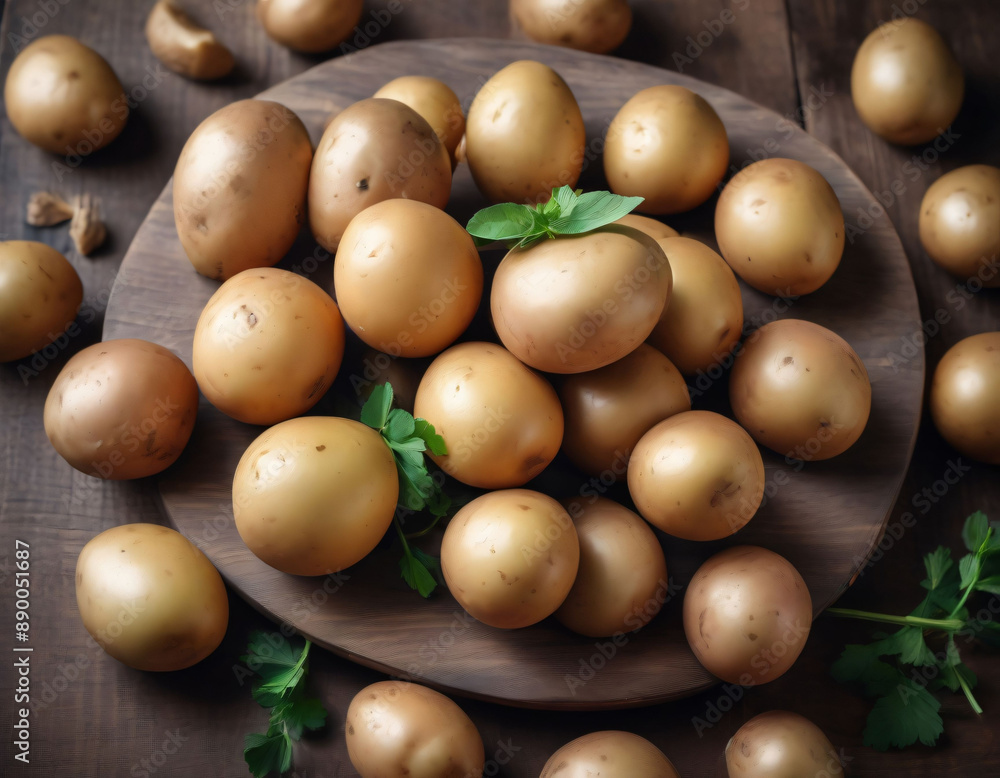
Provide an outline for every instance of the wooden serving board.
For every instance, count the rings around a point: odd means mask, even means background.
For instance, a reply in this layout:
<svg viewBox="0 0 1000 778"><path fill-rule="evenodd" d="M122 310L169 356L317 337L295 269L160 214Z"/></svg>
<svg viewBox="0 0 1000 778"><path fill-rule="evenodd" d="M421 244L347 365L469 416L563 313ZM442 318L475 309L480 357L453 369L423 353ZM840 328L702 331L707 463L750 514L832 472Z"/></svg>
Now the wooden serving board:
<svg viewBox="0 0 1000 778"><path fill-rule="evenodd" d="M922 351L905 364L894 364L888 355L920 327L917 299L905 253L888 219L877 219L866 233L850 236L841 268L819 292L789 303L743 288L746 320L759 325L776 318L805 318L831 328L847 339L863 358L873 383L873 409L867 431L848 453L831 461L802 464L764 451L767 479L765 505L746 529L724 542L699 544L662 537L675 590L660 615L642 631L611 641L576 637L551 619L527 629L501 632L471 620L444 589L425 602L398 580L398 548L387 540L367 559L340 575L323 579L291 577L268 567L248 552L232 521L230 485L238 458L261 429L235 422L202 401L195 433L182 459L159 479L166 518L207 553L233 588L264 613L336 653L386 673L424 682L449 692L517 706L556 709L596 709L645 705L690 695L717 682L696 661L687 646L680 621L681 589L701 561L727 544L759 544L783 554L799 569L809 586L817 614L846 590L879 540L912 454L922 402L924 363ZM323 64L260 95L296 110L317 142L330 116L401 74L426 74L445 80L468 105L477 90L494 71L515 60L529 58L550 64L566 79L579 101L588 128L588 161L580 186L605 189L600 154L604 129L622 104L641 88L666 83L685 85L703 95L727 124L734 167L765 156L788 156L811 164L831 182L850 222L859 210L878 209L875 199L840 158L793 123L729 91L669 71L622 60L520 42L460 39L382 44ZM193 329L202 307L218 285L194 272L176 236L169 183L148 215L125 258L108 306L104 338L142 337L165 345L190 365ZM597 492L627 500L621 489L587 481L560 459L532 485L559 496ZM337 383L312 413L358 415L350 378L362 374L356 341L349 349ZM305 231L282 264L330 288L332 262ZM484 204L465 166L459 166L448 211L462 222ZM686 233L710 242L714 200L668 223ZM724 379L695 381L694 407L728 411ZM500 255L484 254L488 274ZM424 546L433 551L440 534Z"/></svg>

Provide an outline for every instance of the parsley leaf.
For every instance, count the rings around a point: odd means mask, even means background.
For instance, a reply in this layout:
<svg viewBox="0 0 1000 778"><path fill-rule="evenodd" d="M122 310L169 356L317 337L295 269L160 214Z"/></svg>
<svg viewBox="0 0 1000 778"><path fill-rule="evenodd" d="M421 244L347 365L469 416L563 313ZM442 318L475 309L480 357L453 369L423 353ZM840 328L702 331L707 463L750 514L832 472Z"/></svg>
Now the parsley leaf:
<svg viewBox="0 0 1000 778"><path fill-rule="evenodd" d="M943 721L939 715L940 703L926 688L904 678L892 691L878 699L868 717L864 735L864 744L880 751L886 751L891 745L902 749L918 740L926 745L934 745L943 730Z"/></svg>

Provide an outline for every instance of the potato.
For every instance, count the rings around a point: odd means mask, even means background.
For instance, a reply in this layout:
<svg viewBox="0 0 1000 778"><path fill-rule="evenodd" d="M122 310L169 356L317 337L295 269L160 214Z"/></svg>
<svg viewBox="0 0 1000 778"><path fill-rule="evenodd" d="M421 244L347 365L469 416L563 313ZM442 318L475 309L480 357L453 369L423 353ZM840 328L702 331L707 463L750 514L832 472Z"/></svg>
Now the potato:
<svg viewBox="0 0 1000 778"><path fill-rule="evenodd" d="M170 466L180 455L192 434L198 407L198 388L187 366L168 349L147 341L135 339L121 339L97 343L78 352L65 365L55 380L46 399L43 417L46 434L56 451L74 468L91 476L111 480L140 478L158 473Z"/></svg>
<svg viewBox="0 0 1000 778"><path fill-rule="evenodd" d="M541 371L566 374L594 370L617 361L636 349L651 333L668 302L672 283L671 269L661 248L651 237L633 228L611 225L587 233L543 240L525 248L512 248L497 268L491 288L491 309L494 326L502 343L520 360Z"/></svg>
<svg viewBox="0 0 1000 778"><path fill-rule="evenodd" d="M226 633L229 614L228 598L221 576L205 555L190 541L175 530L154 524L137 523L113 527L92 538L81 550L76 567L75 583L77 604L86 630L109 655L134 669L161 672L185 669L204 659L218 647Z"/></svg>
<svg viewBox="0 0 1000 778"><path fill-rule="evenodd" d="M987 287L1000 287L1000 168L987 165L969 165L952 171L942 176L929 187L922 200L919 219L919 232L921 243L931 259L947 271L966 280L976 279Z"/></svg>
<svg viewBox="0 0 1000 778"><path fill-rule="evenodd" d="M415 75L399 77L385 84L373 96L377 98L394 99L409 106L428 122L445 147L452 161L452 169L457 165L456 151L465 131L465 117L458 97L448 85L441 81L432 77Z"/></svg>
<svg viewBox="0 0 1000 778"><path fill-rule="evenodd" d="M334 573L358 562L374 549L392 522L398 496L398 479L392 454L378 432L357 421L335 417L304 417L287 420L264 431L243 453L231 484L235 524L246 546L265 563L288 574L313 576Z"/></svg>
<svg viewBox="0 0 1000 778"><path fill-rule="evenodd" d="M810 594L800 574L785 558L769 550L753 546L737 546L725 550L709 558L694 575L685 593L683 611L685 634L695 656L707 670L726 682L747 686L770 682L787 672L804 647L811 627L812 607Z"/></svg>
<svg viewBox="0 0 1000 778"><path fill-rule="evenodd" d="M540 778L651 778L679 778L679 774L670 761L654 744L638 735L622 731L601 731L588 734L571 741L554 753L544 765Z"/></svg>
<svg viewBox="0 0 1000 778"><path fill-rule="evenodd" d="M299 117L286 107L274 102L254 99L235 102L213 113L194 130L178 157L173 180L173 205L178 237L195 270L211 279L226 280L249 268L273 266L287 253L305 220L305 204L312 150L308 134Z"/></svg>
<svg viewBox="0 0 1000 778"><path fill-rule="evenodd" d="M470 106L466 125L465 156L475 182L484 195L493 202L515 202L533 204L547 201L553 189L564 185L574 187L582 170L586 139L586 130L580 109L570 88L558 74L548 66L531 60L521 60L507 66L496 73L483 85Z"/></svg>
<svg viewBox="0 0 1000 778"><path fill-rule="evenodd" d="M485 755L482 739L473 723L460 707L444 695L425 687L401 681L382 681L363 688L352 700L344 722L349 759L362 778L480 778L484 771Z"/></svg>
<svg viewBox="0 0 1000 778"><path fill-rule="evenodd" d="M369 206L350 222L338 248L334 266L334 285L338 304L347 324L365 343L387 353L408 357L430 356L448 347L464 332L478 310L483 288L483 267L473 239L455 219L436 207L415 200L393 199Z"/></svg>
<svg viewBox="0 0 1000 778"><path fill-rule="evenodd" d="M258 268L241 272L221 285L207 303L196 323L192 354L194 375L205 397L220 410L239 421L267 426L303 413L317 403L331 385L339 370L345 346L344 324L336 304L317 284L288 271L275 268Z"/></svg>
<svg viewBox="0 0 1000 778"><path fill-rule="evenodd" d="M654 348L642 343L632 352L620 360L597 370L573 375L565 380L559 390L565 418L563 451L578 468L589 475L618 479L625 475L630 455L639 439L658 422L677 413L690 410L691 402L683 377L670 361Z"/></svg>
<svg viewBox="0 0 1000 778"><path fill-rule="evenodd" d="M829 184L821 174L806 164L792 159L770 158L747 166L728 183L719 198L715 214L715 231L721 254L739 277L757 290L773 295L796 296L814 292L828 281L841 262L845 240L845 222L838 198Z"/></svg>
<svg viewBox="0 0 1000 778"><path fill-rule="evenodd" d="M872 131L893 143L911 146L927 142L944 131L958 115L964 96L964 78L961 68L945 42L934 28L917 18L907 16L883 24L868 35L856 54L851 71L851 93L854 105L861 119Z"/></svg>
<svg viewBox="0 0 1000 778"><path fill-rule="evenodd" d="M580 545L579 567L572 589L555 614L556 620L575 632L592 637L605 637L640 629L658 613L666 599L669 586L664 553L655 534L640 517L620 504L604 498L580 499L563 502L574 522Z"/></svg>
<svg viewBox="0 0 1000 778"><path fill-rule="evenodd" d="M647 341L666 355L683 374L692 375L723 363L739 342L744 327L743 308L740 287L731 269L721 256L699 241L681 237L660 239L658 243L666 255L671 269L673 284L669 302Z"/></svg>
<svg viewBox="0 0 1000 778"><path fill-rule="evenodd" d="M930 408L935 426L944 438L959 451L974 459L992 464L1000 464L1000 336L1000 332L987 332L968 337L958 342L947 351L935 369L930 394Z"/></svg>
<svg viewBox="0 0 1000 778"><path fill-rule="evenodd" d="M632 22L632 13L627 0L511 0L511 11L514 18L528 37L541 43L562 46L599 54L607 53L617 48L626 39Z"/></svg>
<svg viewBox="0 0 1000 778"><path fill-rule="evenodd" d="M834 332L815 323L791 319L772 322L762 327L749 337L734 362L729 381L729 394L735 417L756 441L789 458L811 461L827 459L842 453L857 441L866 426L871 408L871 384L864 364L850 345Z"/></svg>
<svg viewBox="0 0 1000 778"><path fill-rule="evenodd" d="M411 108L396 100L369 98L355 103L337 115L325 129L314 157L309 184L309 220L315 239L330 252L335 251L350 221L364 209L376 203L394 198L417 200L443 209L448 202L451 186L451 163L446 149L428 122Z"/></svg>
<svg viewBox="0 0 1000 778"><path fill-rule="evenodd" d="M56 340L74 321L83 298L83 290L81 280L73 267L62 254L45 244L32 241L0 241L0 362L7 362L28 356Z"/></svg>
<svg viewBox="0 0 1000 778"><path fill-rule="evenodd" d="M441 545L441 567L448 589L463 608L477 620L496 628L515 629L535 624L555 612L570 592L577 574L580 557L580 546L576 530L568 513L558 502L541 493L524 489L510 489L486 493L463 506L448 523Z"/></svg>
<svg viewBox="0 0 1000 778"><path fill-rule="evenodd" d="M728 778L830 778L844 773L836 751L830 741L816 725L802 716L788 711L773 710L758 715L746 722L729 741L725 750Z"/></svg>
<svg viewBox="0 0 1000 778"><path fill-rule="evenodd" d="M258 0L256 14L269 37L281 44L297 51L307 53L321 53L331 49L344 41L355 28L361 19L364 4L362 0Z"/></svg>
<svg viewBox="0 0 1000 778"><path fill-rule="evenodd" d="M618 194L645 198L638 210L652 214L673 214L693 209L711 196L722 179L729 165L729 143L724 125L712 106L699 95L682 86L662 85L642 90L629 99L617 113L607 130L604 154L604 171L612 191Z"/></svg>
<svg viewBox="0 0 1000 778"><path fill-rule="evenodd" d="M40 37L24 48L12 61L5 84L4 97L7 115L14 129L29 142L51 153L84 156L111 143L123 130L129 114L129 107L122 85L107 61L99 54L73 37L62 35Z"/></svg>
<svg viewBox="0 0 1000 778"><path fill-rule="evenodd" d="M469 342L450 347L433 361L422 378L416 394L414 412L417 417L427 419L444 439L449 454L430 456L443 470L463 483L486 489L496 489L522 485L540 473L557 454L562 440L564 425L563 413L556 392L546 380L526 367L502 347L491 343Z"/></svg>
<svg viewBox="0 0 1000 778"><path fill-rule="evenodd" d="M211 80L221 78L229 74L235 66L235 60L230 50L216 38L212 32L199 26L170 0L157 0L149 14L145 28L145 34L153 54L171 70L192 79L201 80Z"/></svg>
<svg viewBox="0 0 1000 778"><path fill-rule="evenodd" d="M628 483L630 494L640 514L664 532L689 540L716 540L735 533L754 516L763 499L765 475L762 458L752 438L736 423L716 413L705 411L689 411L671 416L650 429L637 443L628 465Z"/></svg>
<svg viewBox="0 0 1000 778"><path fill-rule="evenodd" d="M679 235L677 231L660 221L652 218L633 213L629 213L614 222L616 224L634 228L645 233L657 241L664 238L675 237Z"/></svg>

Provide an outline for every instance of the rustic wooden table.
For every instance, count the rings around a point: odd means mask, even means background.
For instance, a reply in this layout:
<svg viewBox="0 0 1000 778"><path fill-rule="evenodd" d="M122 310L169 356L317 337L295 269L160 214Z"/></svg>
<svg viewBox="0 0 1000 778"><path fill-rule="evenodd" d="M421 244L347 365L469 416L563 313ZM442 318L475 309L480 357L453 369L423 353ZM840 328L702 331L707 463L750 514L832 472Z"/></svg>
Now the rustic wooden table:
<svg viewBox="0 0 1000 778"><path fill-rule="evenodd" d="M25 143L3 118L0 130L0 238L48 241L71 259L85 285L80 334L60 347L54 359L0 365L0 625L12 631L14 542L19 538L31 547L31 764L14 762L10 736L0 745L0 775L185 775L248 776L242 757L243 734L266 727L266 713L252 701L234 669L249 632L270 624L235 596L227 639L211 658L189 671L161 676L134 672L106 656L85 634L76 611L73 571L82 544L103 529L125 522L161 520L154 483L101 483L71 470L48 445L40 417L47 389L70 354L100 338L103 315L119 263L140 222L169 177L184 139L202 118L232 100L248 97L317 63L272 44L253 19L253 0L217 0L186 4L236 52L239 70L222 84L195 85L158 67L141 35L149 4L72 0L7 0L0 27L0 74L4 77L16 51L41 34L65 33L77 36L107 57L138 104L121 139L83 161L55 158ZM929 368L957 340L975 332L1000 329L1000 292L982 292L945 274L930 262L916 239L917 208L923 192L940 173L971 162L1000 163L996 127L1000 120L1000 70L995 59L1000 6L992 0L634 0L635 25L618 56L667 67L733 89L797 122L840 154L886 205L882 213L846 214L847 222L863 229L869 219L892 219L908 252L925 322L942 321L900 340L900 359L917 358L924 340ZM821 616L801 660L785 677L767 686L732 695L720 687L680 703L624 712L548 714L460 700L479 727L487 747L487 775L536 776L548 755L571 737L601 728L633 730L657 742L687 777L725 775L721 747L742 722L764 709L791 708L813 719L842 750L850 775L968 776L1000 774L1000 661L973 644L962 650L981 680L977 695L987 713L977 718L959 696L945 698L946 734L937 747L879 754L860 744L866 703L833 682L828 669L846 641L866 638L867 626ZM850 101L848 76L853 55L867 31L896 14L915 13L937 27L951 43L968 78L966 103L947 143L912 149L893 148L873 136L859 123ZM915 605L922 555L940 543L957 546L962 519L976 508L1000 517L1000 470L960 458L925 421L882 548L840 604L897 613ZM368 0L362 29L348 41L352 49L403 38L516 35L501 0ZM329 728L295 748L297 776L353 776L343 741L343 717L352 695L379 675L320 651L312 659L312 686L332 711ZM103 201L112 237L96 255L84 259L73 251L64 229L36 230L23 223L27 194L41 189L98 194ZM0 724L9 733L16 720L12 692L17 673L9 660L0 667Z"/></svg>

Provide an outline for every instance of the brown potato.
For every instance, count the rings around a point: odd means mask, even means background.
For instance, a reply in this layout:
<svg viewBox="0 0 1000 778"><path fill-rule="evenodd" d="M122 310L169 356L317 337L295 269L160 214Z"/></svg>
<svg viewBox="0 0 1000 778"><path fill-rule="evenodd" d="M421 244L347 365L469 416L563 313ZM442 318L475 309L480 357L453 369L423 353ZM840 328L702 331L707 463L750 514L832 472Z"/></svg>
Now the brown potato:
<svg viewBox="0 0 1000 778"><path fill-rule="evenodd" d="M754 288L771 295L796 296L813 292L829 280L841 261L845 240L845 221L838 198L825 178L813 168L796 160L773 158L752 164L740 171L726 186L719 198L715 214L715 231L721 254L737 275Z"/></svg>
<svg viewBox="0 0 1000 778"><path fill-rule="evenodd" d="M431 455L436 464L453 477L466 484L487 489L496 489L523 485L540 473L557 454L562 440L564 425L563 413L556 392L545 379L525 366L501 346L482 342L468 342L451 347L433 361L421 380L414 405L415 416L429 421L443 438L448 450L447 456Z"/></svg>
<svg viewBox="0 0 1000 778"><path fill-rule="evenodd" d="M173 184L173 205L178 237L196 271L212 279L226 280L249 268L273 266L287 253L303 225L312 149L307 131L298 116L280 103L255 99L235 102L212 114L195 129L182 150L175 169Z"/></svg>
<svg viewBox="0 0 1000 778"><path fill-rule="evenodd" d="M673 279L670 299L648 341L670 359L683 374L692 375L722 364L740 340L744 324L742 299L739 285L732 270L722 257L707 246L693 239L676 237L658 240L669 262Z"/></svg>
<svg viewBox="0 0 1000 778"><path fill-rule="evenodd" d="M460 707L444 695L425 687L401 681L382 681L363 688L351 701L344 724L349 759L362 778L482 778L485 762L485 753L481 736L473 723Z"/></svg>
<svg viewBox="0 0 1000 778"><path fill-rule="evenodd" d="M667 304L672 284L670 266L660 246L646 234L629 227L609 225L590 232L541 241L523 249L513 248L500 263L491 286L491 309L494 326L502 343L518 358L535 369L556 373L576 373L599 369L626 356L648 338Z"/></svg>
<svg viewBox="0 0 1000 778"><path fill-rule="evenodd" d="M922 200L919 219L919 234L922 245L932 260L949 272L969 281L976 279L987 287L1000 287L1000 168L987 165L969 165L952 171L942 176L929 187Z"/></svg>
<svg viewBox="0 0 1000 778"><path fill-rule="evenodd" d="M631 27L632 13L627 0L511 0L510 6L514 18L528 37L541 43L566 47L598 54L603 54L613 51L624 41Z"/></svg>
<svg viewBox="0 0 1000 778"><path fill-rule="evenodd" d="M170 69L189 78L200 80L211 80L224 77L232 71L235 65L235 60L230 50L216 38L212 32L197 25L179 8L170 0L157 0L149 14L145 28L145 34L153 54Z"/></svg>
<svg viewBox="0 0 1000 778"><path fill-rule="evenodd" d="M789 319L769 323L749 337L734 362L729 381L730 399L736 419L758 442L787 457L810 461L827 459L842 453L857 441L866 426L871 408L871 385L865 365L850 345L834 332L812 322Z"/></svg>
<svg viewBox="0 0 1000 778"><path fill-rule="evenodd" d="M535 624L555 612L569 593L577 574L580 556L580 546L576 530L568 513L558 502L541 493L524 489L510 489L486 493L463 506L448 523L441 545L441 567L448 589L463 608L477 620L496 628L515 629Z"/></svg>
<svg viewBox="0 0 1000 778"><path fill-rule="evenodd" d="M44 425L47 436L55 449L74 468L91 476L112 480L140 478L164 471L179 457L192 434L198 407L198 388L187 366L169 350L159 345L139 339L120 339L97 343L78 352L63 367L49 391L44 407Z"/></svg>
<svg viewBox="0 0 1000 778"><path fill-rule="evenodd" d="M563 441L563 451L578 468L590 475L620 479L626 474L629 457L641 437L658 422L677 413L690 410L691 402L684 379L671 361L651 346L643 344L620 360L597 370L572 375L564 381L559 391L565 417L566 428Z"/></svg>
<svg viewBox="0 0 1000 778"><path fill-rule="evenodd" d="M112 657L137 670L165 672L187 668L204 659L218 647L226 633L229 614L227 593L221 577L207 557L190 541L175 530L158 525L139 523L113 527L92 538L83 548L77 560L75 582L77 604L85 627L96 642Z"/></svg>
<svg viewBox="0 0 1000 778"><path fill-rule="evenodd" d="M456 149L464 135L466 122L459 98L449 86L440 80L426 76L402 76L383 85L373 96L377 98L394 99L409 106L426 120L444 145L452 160L453 170L457 163Z"/></svg>
<svg viewBox="0 0 1000 778"><path fill-rule="evenodd" d="M75 269L63 255L46 244L32 241L0 241L0 362L12 361L30 355L55 341L74 321L83 298L82 283Z"/></svg>
<svg viewBox="0 0 1000 778"><path fill-rule="evenodd" d="M634 228L645 233L654 239L658 241L665 238L676 237L680 234L676 230L656 219L633 213L629 213L614 222L616 224Z"/></svg>
<svg viewBox="0 0 1000 778"><path fill-rule="evenodd" d="M318 285L291 272L275 268L257 268L240 273L221 285L203 309L195 328L192 357L194 374L206 399L224 413L249 424L269 425L302 414L315 405L330 387L339 370L345 347L344 324L336 304Z"/></svg>
<svg viewBox="0 0 1000 778"><path fill-rule="evenodd" d="M396 100L369 98L351 105L336 116L326 128L315 153L309 183L309 220L315 239L330 252L335 251L350 221L364 209L381 201L397 198L417 200L443 209L448 202L451 188L451 162L446 149L428 122L410 107Z"/></svg>
<svg viewBox="0 0 1000 778"><path fill-rule="evenodd" d="M75 38L63 34L40 37L24 48L12 61L5 84L4 97L7 115L14 129L29 142L51 153L84 156L109 144L122 132L128 118L129 106L122 85L109 64L102 56Z"/></svg>
<svg viewBox="0 0 1000 778"><path fill-rule="evenodd" d="M309 53L321 53L331 49L344 41L359 23L363 10L363 0L258 0L256 10L257 16L267 34L278 43L300 52Z"/></svg>
<svg viewBox="0 0 1000 778"><path fill-rule="evenodd" d="M725 550L708 559L696 572L685 592L683 614L685 634L695 655L705 668L724 681L745 686L767 683L776 679L789 669L803 649L811 629L812 605L808 588L797 570L783 557L769 550L753 546L737 546Z"/></svg>
<svg viewBox="0 0 1000 778"><path fill-rule="evenodd" d="M872 131L893 143L912 146L926 142L943 132L958 115L964 96L964 77L960 66L946 43L935 29L919 19L909 16L880 25L867 36L856 54L851 71L851 95L860 118Z"/></svg>
<svg viewBox="0 0 1000 778"><path fill-rule="evenodd" d="M652 214L671 214L691 210L709 198L723 178L729 163L729 143L724 125L712 106L699 95L682 86L662 85L641 90L623 105L607 129L604 157L604 171L612 191L618 194L646 198L637 210Z"/></svg>
<svg viewBox="0 0 1000 778"><path fill-rule="evenodd" d="M974 459L995 465L1000 463L1000 344L1000 332L987 332L968 337L958 342L947 351L935 369L930 394L930 408L935 425L944 438L959 451Z"/></svg>
<svg viewBox="0 0 1000 778"><path fill-rule="evenodd" d="M690 540L716 540L735 533L754 516L763 499L765 474L762 458L753 440L738 424L723 416L709 411L689 411L671 416L650 429L637 443L629 463L628 472L629 491L640 514L658 528L674 536Z"/></svg>
<svg viewBox="0 0 1000 778"><path fill-rule="evenodd" d="M531 204L547 201L553 189L563 185L575 187L582 169L586 139L586 131L580 109L570 88L558 74L548 66L534 61L524 60L512 63L496 73L483 85L470 106L466 125L465 156L475 182L484 195L493 202L515 202Z"/></svg>
<svg viewBox="0 0 1000 778"><path fill-rule="evenodd" d="M788 711L773 710L758 715L746 722L728 742L725 752L728 778L832 778L844 772L836 751L830 741L816 725L802 716Z"/></svg>
<svg viewBox="0 0 1000 778"><path fill-rule="evenodd" d="M610 778L681 778L670 761L654 744L638 735L622 731L601 731L587 734L564 745L549 758L542 770L540 778L594 778L598 776Z"/></svg>
<svg viewBox="0 0 1000 778"><path fill-rule="evenodd" d="M620 504L604 498L579 498L562 502L574 521L580 544L579 568L572 589L555 614L556 620L575 632L592 637L603 637L634 631L644 626L658 613L668 596L670 587L664 554L656 535L640 517Z"/></svg>
<svg viewBox="0 0 1000 778"><path fill-rule="evenodd" d="M483 267L473 239L457 221L442 210L415 200L392 199L370 206L355 217L347 227L337 251L334 268L334 284L337 300L346 323L365 343L387 353L408 357L430 356L448 347L464 332L477 312L483 289Z"/></svg>

